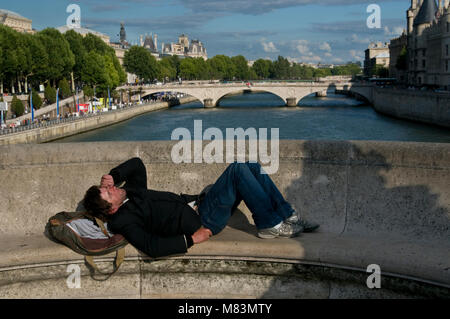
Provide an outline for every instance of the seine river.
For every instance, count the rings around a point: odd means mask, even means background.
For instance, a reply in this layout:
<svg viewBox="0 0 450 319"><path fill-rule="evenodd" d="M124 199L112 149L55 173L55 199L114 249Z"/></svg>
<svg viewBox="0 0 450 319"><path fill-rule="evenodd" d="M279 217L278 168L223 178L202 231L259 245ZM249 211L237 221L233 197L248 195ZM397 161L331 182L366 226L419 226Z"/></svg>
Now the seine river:
<svg viewBox="0 0 450 319"><path fill-rule="evenodd" d="M178 128L187 128L194 136L194 120L202 120L203 131L210 127L219 128L225 137L226 128L267 128L269 138L271 128L279 128L279 139L325 140L366 140L432 142L450 143L450 130L412 122L394 119L377 113L369 106L350 98L338 95L330 95L324 98L308 97L301 100L298 107L292 108L284 107L283 101L274 95L266 93L254 93L226 97L220 101L220 107L212 109L205 109L199 101L159 111L148 113L115 125L59 140L58 143L103 141L132 141L171 140L172 131Z"/></svg>

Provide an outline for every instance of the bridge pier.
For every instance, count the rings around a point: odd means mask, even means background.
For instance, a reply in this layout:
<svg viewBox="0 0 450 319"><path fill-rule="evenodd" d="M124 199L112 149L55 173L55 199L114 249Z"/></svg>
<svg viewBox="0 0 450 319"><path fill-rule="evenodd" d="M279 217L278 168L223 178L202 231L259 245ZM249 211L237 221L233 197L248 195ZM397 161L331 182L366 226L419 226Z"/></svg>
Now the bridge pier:
<svg viewBox="0 0 450 319"><path fill-rule="evenodd" d="M215 106L213 102L213 99L205 99L204 102L204 107L207 108L214 108Z"/></svg>
<svg viewBox="0 0 450 319"><path fill-rule="evenodd" d="M294 98L288 98L286 99L287 103L287 106L290 107L296 107L297 105L297 98L293 97Z"/></svg>

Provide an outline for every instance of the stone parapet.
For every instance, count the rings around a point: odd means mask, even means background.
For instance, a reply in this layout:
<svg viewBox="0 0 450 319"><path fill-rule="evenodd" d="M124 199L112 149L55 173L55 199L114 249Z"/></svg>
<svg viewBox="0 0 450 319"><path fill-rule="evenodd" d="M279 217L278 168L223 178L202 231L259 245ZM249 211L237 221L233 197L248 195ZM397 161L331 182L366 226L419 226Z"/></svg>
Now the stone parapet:
<svg viewBox="0 0 450 319"><path fill-rule="evenodd" d="M206 243L193 246L186 255L169 257L154 261L128 245L124 266L115 277L102 284L90 280L80 255L50 241L43 235L44 227L49 217L60 211L76 210L88 186L99 183L100 177L118 164L134 156L142 158L148 170L148 184L150 188L178 193L196 194L206 185L214 182L228 164L173 164L170 153L175 142L154 142L86 143L0 146L0 240L0 297L87 297L96 296L135 297L188 297L189 292L202 289L198 297L299 297L336 298L349 297L450 296L450 184L450 144L372 142L280 141L280 169L272 177L287 200L306 218L321 223L320 231L291 239L262 240L256 237L256 228L245 204L241 204L226 229ZM69 289L66 285L68 264L76 264L82 266L84 290ZM370 291L366 286L366 268L372 264L380 265L382 275L382 289ZM112 283L117 289L109 290Z"/></svg>

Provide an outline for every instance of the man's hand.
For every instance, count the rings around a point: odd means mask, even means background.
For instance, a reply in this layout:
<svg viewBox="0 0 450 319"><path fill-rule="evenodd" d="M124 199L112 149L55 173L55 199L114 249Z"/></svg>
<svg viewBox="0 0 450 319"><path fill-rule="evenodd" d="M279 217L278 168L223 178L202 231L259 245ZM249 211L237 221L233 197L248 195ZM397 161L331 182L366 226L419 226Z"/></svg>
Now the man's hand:
<svg viewBox="0 0 450 319"><path fill-rule="evenodd" d="M106 175L102 176L100 185L101 189L103 187L108 188L114 186L114 181L112 176L110 175Z"/></svg>
<svg viewBox="0 0 450 319"><path fill-rule="evenodd" d="M198 244L207 241L213 235L211 231L212 230L210 230L206 228L202 227L192 235L192 237L194 244Z"/></svg>

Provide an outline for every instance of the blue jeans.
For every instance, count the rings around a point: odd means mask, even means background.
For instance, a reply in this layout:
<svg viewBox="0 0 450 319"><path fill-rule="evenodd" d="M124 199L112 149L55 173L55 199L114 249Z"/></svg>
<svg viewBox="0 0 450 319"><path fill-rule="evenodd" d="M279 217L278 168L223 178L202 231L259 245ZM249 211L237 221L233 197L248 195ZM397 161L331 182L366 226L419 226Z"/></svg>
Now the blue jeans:
<svg viewBox="0 0 450 319"><path fill-rule="evenodd" d="M255 224L258 229L270 228L280 223L293 214L294 210L292 207L283 197L281 193L267 174L261 174L261 165L257 163L250 163L232 163L219 178L209 191L199 206L198 210L202 221L203 226L211 230L214 235L222 231L227 224L229 219L242 200L243 200L252 214Z"/></svg>

